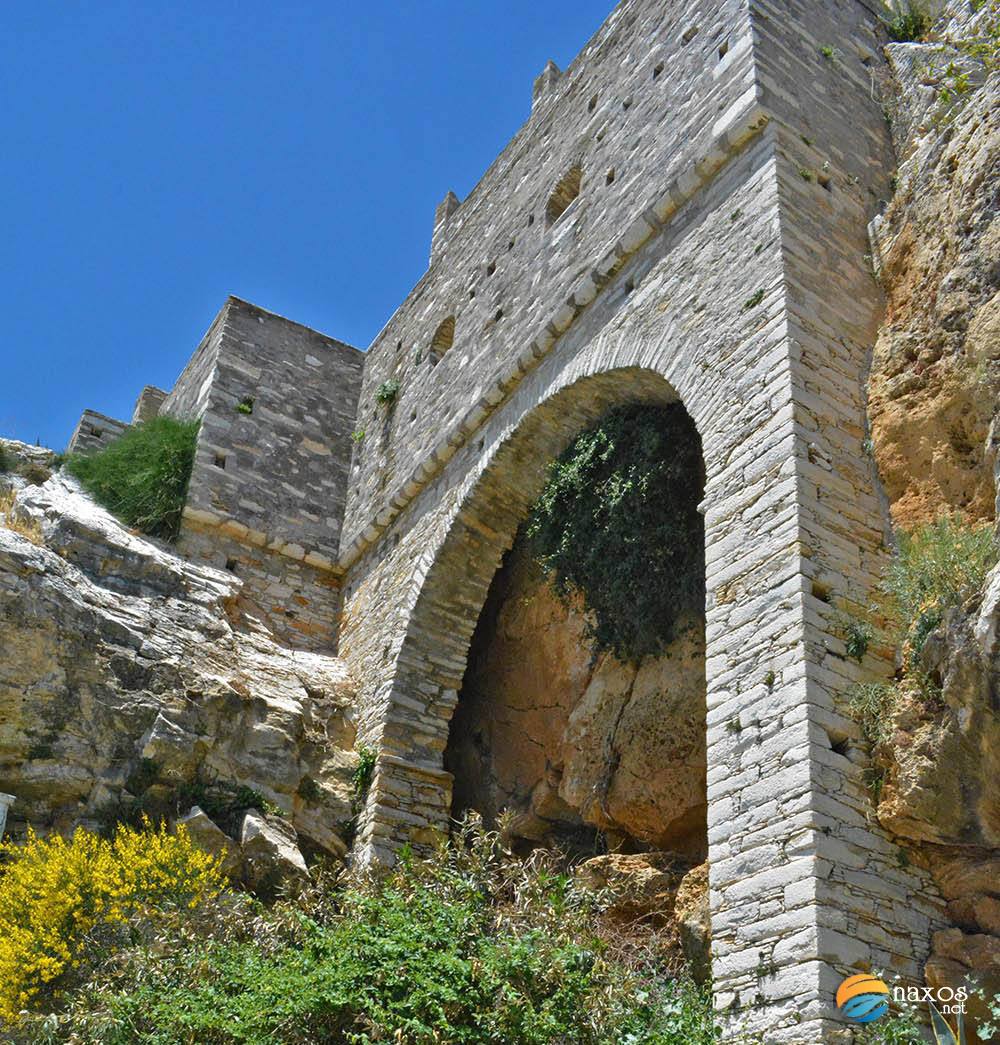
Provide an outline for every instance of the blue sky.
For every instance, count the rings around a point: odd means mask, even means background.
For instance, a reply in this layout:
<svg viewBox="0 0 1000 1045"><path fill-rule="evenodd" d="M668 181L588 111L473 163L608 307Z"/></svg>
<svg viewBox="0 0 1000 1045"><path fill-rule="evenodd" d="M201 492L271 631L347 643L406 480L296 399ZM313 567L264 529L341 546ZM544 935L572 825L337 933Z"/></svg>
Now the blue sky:
<svg viewBox="0 0 1000 1045"><path fill-rule="evenodd" d="M448 0L341 2L148 2L7 0L0 37L0 289L2 356L0 375L0 434L62 448L84 406L127 419L138 390L146 383L169 387L230 292L364 348L426 268L434 208L450 187L463 198L529 114L532 81L550 56L564 69L613 8L613 0L507 0L502 4Z"/></svg>

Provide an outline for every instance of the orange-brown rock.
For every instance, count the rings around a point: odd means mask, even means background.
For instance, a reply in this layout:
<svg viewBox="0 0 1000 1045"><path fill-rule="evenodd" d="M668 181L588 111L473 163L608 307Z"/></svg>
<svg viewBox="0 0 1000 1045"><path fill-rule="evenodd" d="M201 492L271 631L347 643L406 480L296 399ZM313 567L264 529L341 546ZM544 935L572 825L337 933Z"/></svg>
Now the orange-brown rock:
<svg viewBox="0 0 1000 1045"><path fill-rule="evenodd" d="M899 189L876 234L881 279L887 294L886 318L873 353L869 408L876 459L896 524L908 528L954 511L971 520L994 519L994 480L990 432L995 410L1000 342L1000 216L991 187L1000 168L1000 108L996 76L931 140L925 141L900 171Z"/></svg>
<svg viewBox="0 0 1000 1045"><path fill-rule="evenodd" d="M702 621L691 621L662 657L647 658L640 666L625 664L608 655L592 658L583 612L558 600L524 543L517 544L495 579L477 630L446 756L447 767L455 774L455 809L475 808L491 822L505 809L515 814L506 827L508 835L542 843L585 828L602 830L613 847L633 840L654 849L669 849L702 860L706 843L706 779L704 638Z"/></svg>
<svg viewBox="0 0 1000 1045"><path fill-rule="evenodd" d="M576 869L576 881L583 889L601 893L606 904L605 916L608 923L623 931L655 930L660 958L686 965L698 979L707 977L710 966L710 939L708 864L701 864L692 868L684 858L670 852L652 852L632 855L609 854L588 860Z"/></svg>

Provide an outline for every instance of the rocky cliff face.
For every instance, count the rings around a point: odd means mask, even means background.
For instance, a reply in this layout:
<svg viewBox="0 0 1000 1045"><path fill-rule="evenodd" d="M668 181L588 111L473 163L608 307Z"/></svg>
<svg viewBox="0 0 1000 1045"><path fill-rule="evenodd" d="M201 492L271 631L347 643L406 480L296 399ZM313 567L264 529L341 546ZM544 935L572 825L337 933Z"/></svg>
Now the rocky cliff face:
<svg viewBox="0 0 1000 1045"><path fill-rule="evenodd" d="M873 230L875 261L887 298L886 318L873 353L869 410L875 454L896 525L907 527L932 520L943 512L958 512L970 520L994 519L993 438L1000 360L1000 89L997 73L959 108L948 113L938 98L949 56L933 45L899 44L890 46L890 58L898 77L897 144L903 154L896 196ZM974 25L954 32L975 33Z"/></svg>
<svg viewBox="0 0 1000 1045"><path fill-rule="evenodd" d="M608 655L593 659L582 612L559 602L523 540L519 540L495 579L477 629L445 760L456 777L455 798L457 808L473 807L492 820L505 808L517 814L511 830L524 839L539 841L598 829L613 847L671 850L703 860L706 846L705 670L703 624L694 620L661 658L648 658L637 666L622 663Z"/></svg>
<svg viewBox="0 0 1000 1045"><path fill-rule="evenodd" d="M0 526L0 790L17 796L10 823L15 833L27 822L44 830L139 814L182 816L196 803L216 812L235 836L250 830L259 851L262 828L240 823L244 806L264 805L283 844L344 856L346 825L352 817L352 772L354 768L353 689L342 664L334 658L284 649L240 605L240 580L231 574L187 563L161 544L133 535L81 493L72 478L47 472L53 456L5 442L6 458L15 466L0 478L17 527Z"/></svg>
<svg viewBox="0 0 1000 1045"><path fill-rule="evenodd" d="M984 78L956 52L925 44L897 44L888 49L897 78L894 128L901 161L896 198L872 231L876 267L887 294L887 316L874 352L870 389L870 416L875 454L896 526L908 528L954 512L971 521L994 520L1000 345L1000 74ZM875 759L885 778L878 801L878 818L904 845L909 857L929 867L941 891L954 927L936 935L925 975L930 986L959 986L975 975L990 992L1000 992L1000 726L1000 568L982 591L950 616L925 644L920 667L927 684L905 687ZM996 17L996 5L985 4L974 18L969 4L953 1L940 34L967 38L981 32L986 17ZM952 59L971 72L972 89L954 109L942 108L943 69Z"/></svg>

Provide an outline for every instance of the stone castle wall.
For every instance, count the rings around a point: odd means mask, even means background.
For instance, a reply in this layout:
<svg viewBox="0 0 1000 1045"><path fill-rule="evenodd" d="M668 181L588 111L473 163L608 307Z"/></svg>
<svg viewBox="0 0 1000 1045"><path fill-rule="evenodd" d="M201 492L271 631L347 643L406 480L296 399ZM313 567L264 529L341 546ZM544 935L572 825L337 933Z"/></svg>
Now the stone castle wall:
<svg viewBox="0 0 1000 1045"><path fill-rule="evenodd" d="M625 0L564 74L549 64L535 84L531 117L464 202L448 194L434 218L431 266L365 355L231 298L162 409L204 418L181 546L246 578L244 596L283 637L339 649L359 684L359 742L377 749L378 762L359 830L357 860L390 860L402 844L426 845L448 826L453 781L442 760L474 629L496 569L543 482L548 462L610 406L629 401L682 402L700 431L705 457L708 818L715 987L730 1027L764 1030L769 1042L819 1043L849 1040L832 1002L836 983L854 970L878 966L916 981L942 906L930 883L868 819L862 778L868 756L843 703L851 684L889 669L874 651L859 665L847 657L841 623L851 607L864 603L882 564L886 518L865 444L865 376L881 302L866 259L865 224L886 197L892 150L877 94L882 39L874 4L864 0Z"/></svg>

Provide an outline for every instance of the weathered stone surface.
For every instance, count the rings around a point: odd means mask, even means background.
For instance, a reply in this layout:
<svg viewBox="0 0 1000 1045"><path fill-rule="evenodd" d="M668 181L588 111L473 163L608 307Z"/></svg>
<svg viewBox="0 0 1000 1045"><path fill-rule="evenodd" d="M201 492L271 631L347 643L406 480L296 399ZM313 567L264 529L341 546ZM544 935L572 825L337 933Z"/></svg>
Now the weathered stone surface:
<svg viewBox="0 0 1000 1045"><path fill-rule="evenodd" d="M218 858L221 870L232 879L238 881L241 876L243 861L238 847L229 836L224 833L199 806L194 806L189 812L177 819L176 823L178 827L183 827L194 844L207 853Z"/></svg>
<svg viewBox="0 0 1000 1045"><path fill-rule="evenodd" d="M537 841L589 824L616 839L631 837L656 849L667 849L703 859L706 845L705 678L703 624L692 620L662 658L648 658L639 666L625 664L606 654L594 660L580 605L567 606L555 595L525 541L518 541L496 577L478 626L445 760L454 775L457 809L473 807L493 821L501 810L512 809L518 816L507 828L511 835Z"/></svg>
<svg viewBox="0 0 1000 1045"><path fill-rule="evenodd" d="M286 883L304 883L308 878L308 870L303 856L297 845L295 831L288 823L278 817L265 815L256 811L248 811L244 816L240 831L240 842L244 865L244 873L246 884L255 891L267 893Z"/></svg>
<svg viewBox="0 0 1000 1045"><path fill-rule="evenodd" d="M606 918L612 923L625 929L646 925L656 928L663 948L660 957L668 961L684 962L699 979L707 979L710 973L710 931L708 867L705 863L692 868L686 857L670 852L651 852L636 855L610 854L588 860L575 869L576 881L581 888L603 894L607 906Z"/></svg>
<svg viewBox="0 0 1000 1045"><path fill-rule="evenodd" d="M985 650L981 636L1000 627L1000 566L987 583L984 596L966 610L953 612L945 626L927 640L922 657L922 669L942 686L940 704L916 694L902 705L894 718L895 734L892 746L893 767L879 809L880 820L897 834L921 842L1000 850L1000 718L996 713L995 690L999 664L991 646Z"/></svg>
<svg viewBox="0 0 1000 1045"><path fill-rule="evenodd" d="M351 774L354 764L353 688L342 663L331 657L285 649L272 641L263 623L238 613L239 580L228 574L185 562L163 546L131 534L80 492L74 481L59 474L40 486L25 486L18 495L18 509L40 522L46 546L40 547L0 528L0 789L17 795L14 825L64 828L113 814L119 805L174 816L185 812L185 788L215 784L255 789L286 812L290 823L313 846L342 856L346 849L335 828L351 818Z"/></svg>
<svg viewBox="0 0 1000 1045"><path fill-rule="evenodd" d="M873 229L877 266L888 297L887 316L874 350L869 409L877 463L898 525L909 527L951 510L974 520L993 519L995 497L990 436L996 408L1000 357L1000 265L1000 218L990 186L1000 167L1000 78L996 74L953 118L931 131L900 170L898 191L887 211ZM920 91L904 90L903 97L919 97ZM922 87L936 97L937 86Z"/></svg>

